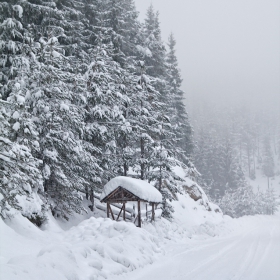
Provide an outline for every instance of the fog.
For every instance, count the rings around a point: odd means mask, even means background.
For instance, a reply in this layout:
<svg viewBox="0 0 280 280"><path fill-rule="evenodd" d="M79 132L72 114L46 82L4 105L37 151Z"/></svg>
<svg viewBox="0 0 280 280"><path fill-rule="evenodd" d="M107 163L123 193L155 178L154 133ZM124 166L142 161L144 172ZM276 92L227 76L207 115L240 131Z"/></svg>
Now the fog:
<svg viewBox="0 0 280 280"><path fill-rule="evenodd" d="M280 47L280 0L274 0L222 0L135 0L136 6L140 14L139 18L143 22L148 6L152 3L155 9L159 10L163 40L167 41L168 35L173 32L177 42L177 54L183 79L183 88L186 93L186 104L191 112L193 103L204 102L223 105L242 104L248 104L252 107L263 108L280 108L280 57L279 53Z"/></svg>

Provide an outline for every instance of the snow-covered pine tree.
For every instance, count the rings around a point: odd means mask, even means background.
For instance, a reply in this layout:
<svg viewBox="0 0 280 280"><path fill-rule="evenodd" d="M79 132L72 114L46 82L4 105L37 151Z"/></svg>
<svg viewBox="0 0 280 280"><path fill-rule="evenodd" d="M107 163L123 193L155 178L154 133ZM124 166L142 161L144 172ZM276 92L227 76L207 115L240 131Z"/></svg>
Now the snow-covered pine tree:
<svg viewBox="0 0 280 280"><path fill-rule="evenodd" d="M100 33L98 38L99 42L96 47L93 47L90 54L91 62L85 75L85 79L87 82L86 97L87 95L86 118L86 134L87 140L94 144L100 152L99 159L101 164L105 171L101 178L103 181L115 175L115 166L118 159L116 156L116 142L115 131L123 125L125 124L122 108L122 103L126 100L121 93L122 86L121 81L121 75L122 71L118 63L114 61L109 55L113 47L108 44L103 43L104 39L104 34Z"/></svg>
<svg viewBox="0 0 280 280"><path fill-rule="evenodd" d="M150 77L147 76L145 72L146 70L144 61L138 61L138 76L139 74L137 89L137 95L135 95L132 101L131 105L134 111L131 115L131 123L135 128L136 132L135 137L135 146L136 152L134 162L134 168L137 173L141 173L139 175L141 180L147 179L147 175L148 161L151 150L151 147L154 141L153 137L157 124L158 102L158 92L152 87Z"/></svg>
<svg viewBox="0 0 280 280"><path fill-rule="evenodd" d="M74 74L71 70L73 66L70 58L65 57L56 37L52 36L51 28L49 28L48 37L41 37L39 43L36 43L37 51L37 60L34 64L30 78L30 93L28 99L30 110L36 120L39 132L40 158L43 162L42 172L44 177L44 195L51 206L53 214L57 216L61 216L65 218L73 212L79 212L82 210L81 201L81 192L85 192L85 188L93 183L95 179L95 171L99 168L96 164L96 160L90 153L93 147L88 143L83 140L83 136L85 128L84 122L85 112L85 97L82 90L85 84L81 76Z"/></svg>
<svg viewBox="0 0 280 280"><path fill-rule="evenodd" d="M140 140L140 148L136 158L140 159L136 163L136 165L139 169L141 179L145 179L154 184L156 188L158 188L163 195L163 203L162 207L164 217L172 218L173 207L167 202L176 199L176 193L180 192L179 182L180 178L174 173L173 168L181 163L177 160L176 147L173 140L174 135L172 132L171 125L168 117L165 113L163 108L164 104L158 101L159 95L151 85L154 78L148 77L145 73L145 64L141 60L139 63L139 69L141 73L139 81L139 89L138 98L134 102L140 101L140 110L135 119L138 129L138 133Z"/></svg>
<svg viewBox="0 0 280 280"><path fill-rule="evenodd" d="M263 156L262 169L264 174L267 178L268 182L268 188L270 187L269 182L269 178L274 176L274 160L272 151L269 137L267 135L264 139L263 144Z"/></svg>
<svg viewBox="0 0 280 280"><path fill-rule="evenodd" d="M103 17L104 21L104 26L110 28L114 31L112 34L113 52L113 56L114 60L118 62L122 66L129 67L129 64L133 63L133 56L135 56L137 51L136 48L137 43L140 41L140 23L137 21L138 13L136 10L134 0L108 0L106 7L106 16Z"/></svg>
<svg viewBox="0 0 280 280"><path fill-rule="evenodd" d="M39 147L38 142L38 134L32 117L28 112L26 105L25 98L28 93L28 78L30 74L30 70L29 65L32 58L29 48L29 43L31 38L26 35L27 31L23 27L20 21L22 17L23 10L21 6L2 3L1 8L6 10L5 18L1 24L0 29L0 50L2 58L1 64L2 76L2 85L1 116L1 142L0 153L1 155L0 166L1 204L1 217L6 218L12 208L19 210L25 216L35 221L37 218L42 217L38 221L43 218L43 203L36 193L42 189L42 177L39 169L40 161L34 157L38 151Z"/></svg>
<svg viewBox="0 0 280 280"><path fill-rule="evenodd" d="M188 116L184 102L184 92L181 90L182 80L175 51L176 41L172 32L168 39L168 44L169 50L167 54L166 60L167 64L166 78L169 84L169 91L168 95L171 102L167 104L172 108L171 122L175 127L175 133L178 140L177 146L181 148L185 155L190 156L193 151L193 137L192 128L189 121ZM187 164L187 163L184 157L180 159Z"/></svg>
<svg viewBox="0 0 280 280"><path fill-rule="evenodd" d="M276 212L279 205L279 202L277 203L276 197L274 189L270 188L266 190L263 196L263 213L268 215L272 215Z"/></svg>
<svg viewBox="0 0 280 280"><path fill-rule="evenodd" d="M246 215L252 215L257 214L255 208L256 210L255 205L257 201L254 193L251 186L250 186L244 181L238 188L238 189L232 192L233 191L227 191L223 197L219 200L219 205L221 208L224 214L237 218Z"/></svg>
<svg viewBox="0 0 280 280"><path fill-rule="evenodd" d="M1 78L1 91L2 99L5 100L7 99L13 87L11 84L17 75L18 68L16 64L17 63L22 52L23 44L23 27L21 22L22 12L22 7L18 5L12 5L6 2L0 4L1 13L0 38L1 46L0 44L1 58L0 62L1 68L0 67Z"/></svg>
<svg viewBox="0 0 280 280"><path fill-rule="evenodd" d="M164 78L166 70L165 59L166 50L161 38L161 33L159 19L159 13L154 11L152 4L147 10L143 33L144 37L143 38L143 45L146 49L145 53L145 57L144 57L147 69L147 74L159 78Z"/></svg>
<svg viewBox="0 0 280 280"><path fill-rule="evenodd" d="M163 201L162 208L163 212L162 215L167 218L172 218L173 208L169 202L177 199L177 194L181 193L180 184L182 180L174 171L175 166L180 166L184 167L183 163L177 160L176 149L173 145L171 140L172 134L167 132L169 131L164 128L167 122L163 122L158 124L158 137L154 139L148 162L147 177L149 181L154 183L156 188L162 193L163 197Z"/></svg>
<svg viewBox="0 0 280 280"><path fill-rule="evenodd" d="M41 174L39 170L39 166L40 162L32 156L31 151L28 146L12 141L14 140L13 135L18 127L16 122L13 126L11 112L17 107L7 102L0 100L1 105L0 116L0 199L0 216L4 219L13 215L15 210L17 210L30 219L35 219L39 217L43 218L44 214L44 207L41 199L37 196L37 192L40 187L42 187L42 181ZM22 113L17 110L17 114ZM17 117L15 113L13 117Z"/></svg>

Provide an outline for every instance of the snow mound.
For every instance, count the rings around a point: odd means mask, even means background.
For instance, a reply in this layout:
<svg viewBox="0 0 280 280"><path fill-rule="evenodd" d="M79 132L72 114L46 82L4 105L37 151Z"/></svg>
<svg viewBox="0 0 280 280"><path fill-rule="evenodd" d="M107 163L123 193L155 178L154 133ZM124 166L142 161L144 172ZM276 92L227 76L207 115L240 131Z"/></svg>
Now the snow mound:
<svg viewBox="0 0 280 280"><path fill-rule="evenodd" d="M0 268L2 279L18 279L22 280L33 279L54 279L58 280L67 279L85 280L92 279L109 279L113 275L117 275L131 271L145 266L154 262L156 255L160 252L157 239L149 233L143 229L136 228L132 223L116 222L106 218L97 218L92 217L73 227L69 231L64 231L60 228L55 220L50 216L44 231L42 231L32 224L25 218L17 214L12 220L5 223L0 219L0 230L1 234L0 249L1 254L0 261Z"/></svg>
<svg viewBox="0 0 280 280"><path fill-rule="evenodd" d="M160 192L154 187L152 185L145 181L128 177L120 176L118 176L109 181L104 187L103 191L100 197L101 201L113 191L119 187L120 186L142 199L146 201L160 203L162 202L162 196Z"/></svg>

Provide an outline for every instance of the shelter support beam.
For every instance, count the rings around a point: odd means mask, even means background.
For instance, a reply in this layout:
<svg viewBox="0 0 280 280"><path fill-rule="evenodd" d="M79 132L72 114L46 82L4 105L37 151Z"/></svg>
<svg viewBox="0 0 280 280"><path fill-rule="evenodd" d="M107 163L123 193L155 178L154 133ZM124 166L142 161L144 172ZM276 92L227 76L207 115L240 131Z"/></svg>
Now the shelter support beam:
<svg viewBox="0 0 280 280"><path fill-rule="evenodd" d="M107 218L109 218L109 203L107 201Z"/></svg>
<svg viewBox="0 0 280 280"><path fill-rule="evenodd" d="M138 227L142 228L141 227L141 211L140 204L140 200L138 200Z"/></svg>
<svg viewBox="0 0 280 280"><path fill-rule="evenodd" d="M152 203L152 221L156 220L155 219L155 205L156 204Z"/></svg>
<svg viewBox="0 0 280 280"><path fill-rule="evenodd" d="M117 222L120 216L122 211L125 212L124 207L125 204L124 203L120 211L116 220Z"/></svg>
<svg viewBox="0 0 280 280"><path fill-rule="evenodd" d="M113 219L114 220L115 220L113 212L111 208L110 204L108 204L109 206L109 208L111 215Z"/></svg>
<svg viewBox="0 0 280 280"><path fill-rule="evenodd" d="M126 212L125 206L126 206L124 202L123 204L123 219L125 222L126 218L125 216Z"/></svg>

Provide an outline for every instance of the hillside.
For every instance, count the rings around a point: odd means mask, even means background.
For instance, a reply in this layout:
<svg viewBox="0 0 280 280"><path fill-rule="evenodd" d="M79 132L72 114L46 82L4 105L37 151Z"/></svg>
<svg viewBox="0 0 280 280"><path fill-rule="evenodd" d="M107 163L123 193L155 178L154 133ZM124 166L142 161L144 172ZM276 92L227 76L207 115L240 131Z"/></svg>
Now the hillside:
<svg viewBox="0 0 280 280"><path fill-rule="evenodd" d="M1 231L0 251L1 255L1 276L8 280L17 279L23 280L36 279L110 279L114 275L118 275L142 268L155 262L160 256L164 255L166 246L195 238L208 238L216 235L220 227L226 222L218 207L208 202L207 197L202 192L203 199L195 201L186 193L178 194L178 201L171 202L175 210L173 221L158 217L154 223L143 222L143 228L138 228L130 222L117 222L104 217L106 213L96 208L93 213L89 210L88 214L74 216L67 222L63 220L55 220L49 212L47 221L39 228L18 213L11 219L4 222L0 219ZM96 205L99 209L100 204L96 198ZM88 204L88 201L84 201L84 205Z"/></svg>

